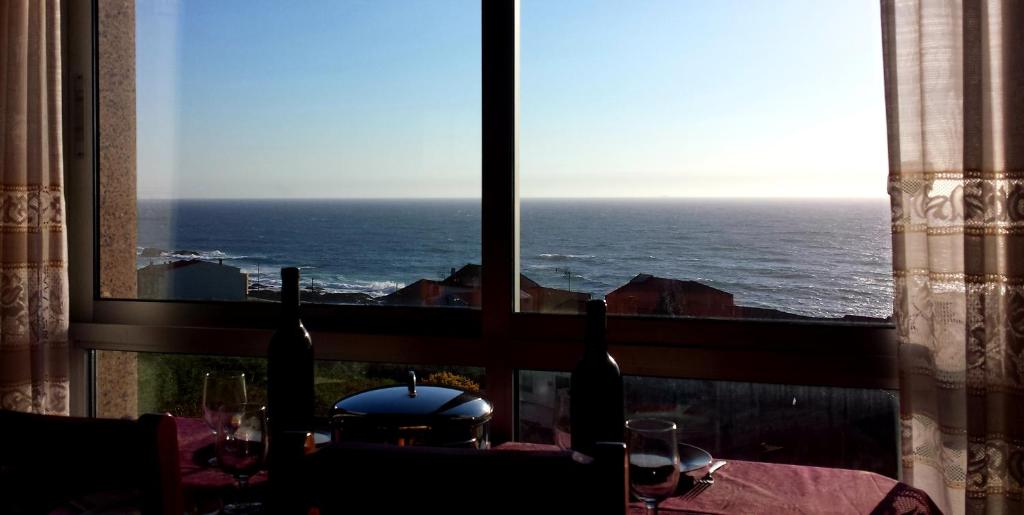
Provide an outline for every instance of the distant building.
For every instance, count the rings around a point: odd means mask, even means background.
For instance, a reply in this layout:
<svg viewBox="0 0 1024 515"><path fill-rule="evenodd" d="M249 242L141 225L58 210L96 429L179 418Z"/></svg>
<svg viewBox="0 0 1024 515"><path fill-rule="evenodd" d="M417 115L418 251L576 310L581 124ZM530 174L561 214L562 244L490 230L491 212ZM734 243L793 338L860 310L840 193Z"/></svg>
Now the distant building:
<svg viewBox="0 0 1024 515"><path fill-rule="evenodd" d="M656 277L649 274L638 274L626 284L606 295L609 313L621 314L720 317L730 317L735 316L737 308L734 303L732 294L695 281L671 279Z"/></svg>
<svg viewBox="0 0 1024 515"><path fill-rule="evenodd" d="M482 266L475 264L467 264L459 269L452 268L449 276L441 282L445 284L454 287L460 287L474 289L479 289L481 284Z"/></svg>
<svg viewBox="0 0 1024 515"><path fill-rule="evenodd" d="M137 270L138 288L138 298L143 299L212 300L245 301L248 285L248 274L242 273L239 268L212 262L194 259L177 261L161 264L152 264Z"/></svg>
<svg viewBox="0 0 1024 515"><path fill-rule="evenodd" d="M457 270L453 268L449 276L441 281L421 279L380 299L381 304L395 305L480 307L481 303L481 266L476 264L468 264ZM522 311L554 313L582 313L585 309L585 302L590 299L590 294L544 287L520 274L520 302Z"/></svg>
<svg viewBox="0 0 1024 515"><path fill-rule="evenodd" d="M767 319L810 320L821 319L781 311L776 309L735 305L733 294L696 281L657 277L649 274L638 274L627 283L606 295L608 313L619 315L646 315ZM442 280L421 279L377 300L380 304L411 306L448 306L481 307L481 265L468 264L459 269L452 268L449 276ZM584 313L586 304L592 294L545 287L520 273L520 308L522 312L574 314ZM842 320L880 322L886 320L846 315Z"/></svg>
<svg viewBox="0 0 1024 515"><path fill-rule="evenodd" d="M525 276L520 274L520 310L524 312L559 313L565 314L584 313L586 303L592 296L588 293L575 292L554 288L544 287Z"/></svg>
<svg viewBox="0 0 1024 515"><path fill-rule="evenodd" d="M467 265L458 271L452 269L451 275L442 281L423 279L418 280L398 290L379 299L380 303L390 305L421 306L453 306L476 307L480 306L479 265Z"/></svg>
<svg viewBox="0 0 1024 515"><path fill-rule="evenodd" d="M606 295L609 313L624 315L654 315L708 317L726 317L768 319L811 320L816 318L781 311L776 309L735 305L733 294L695 281L656 277L649 274L638 274L626 284ZM860 316L866 321L881 321Z"/></svg>
<svg viewBox="0 0 1024 515"><path fill-rule="evenodd" d="M425 279L420 279L394 292L384 296L379 299L380 304L414 306L479 306L479 290L474 291L470 288L463 288L446 285L440 281Z"/></svg>

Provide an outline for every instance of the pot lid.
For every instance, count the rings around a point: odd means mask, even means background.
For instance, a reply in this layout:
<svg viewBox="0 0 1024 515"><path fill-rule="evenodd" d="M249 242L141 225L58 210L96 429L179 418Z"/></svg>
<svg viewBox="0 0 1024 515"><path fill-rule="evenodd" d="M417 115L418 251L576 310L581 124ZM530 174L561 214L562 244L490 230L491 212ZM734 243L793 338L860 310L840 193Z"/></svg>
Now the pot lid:
<svg viewBox="0 0 1024 515"><path fill-rule="evenodd" d="M334 406L333 414L353 416L412 417L448 419L453 420L478 421L490 419L493 409L490 403L476 394L453 388L438 386L420 386L416 384L415 374L410 371L408 384L401 386L391 386L376 388L351 395L340 400Z"/></svg>

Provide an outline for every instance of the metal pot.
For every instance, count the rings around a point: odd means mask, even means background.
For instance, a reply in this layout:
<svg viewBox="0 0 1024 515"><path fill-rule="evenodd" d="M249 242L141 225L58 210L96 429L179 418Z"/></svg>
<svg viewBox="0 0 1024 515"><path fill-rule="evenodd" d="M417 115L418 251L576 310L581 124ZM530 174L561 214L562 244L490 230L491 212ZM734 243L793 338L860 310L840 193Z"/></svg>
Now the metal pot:
<svg viewBox="0 0 1024 515"><path fill-rule="evenodd" d="M451 447L489 448L489 424L493 410L489 402L475 394L454 388L438 386L417 386L415 374L410 370L408 384L377 388L354 394L339 400L331 411L332 439L337 442L364 442Z"/></svg>

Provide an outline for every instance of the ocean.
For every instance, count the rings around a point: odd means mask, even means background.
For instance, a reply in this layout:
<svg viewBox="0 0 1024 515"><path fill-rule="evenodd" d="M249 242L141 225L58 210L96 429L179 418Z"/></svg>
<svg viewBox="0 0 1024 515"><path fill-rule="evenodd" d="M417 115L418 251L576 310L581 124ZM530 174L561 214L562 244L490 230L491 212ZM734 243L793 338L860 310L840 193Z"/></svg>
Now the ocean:
<svg viewBox="0 0 1024 515"><path fill-rule="evenodd" d="M603 296L642 272L662 277L698 281L733 294L736 305L770 308L807 316L830 317L854 315L884 318L892 314L891 243L888 200L606 199L525 199L521 201L521 273L543 285ZM280 285L278 270L285 266L300 266L304 281L334 292L362 292L381 297L421 278L442 279L454 268L481 261L479 199L414 200L139 200L137 266L196 257L235 266L251 274L250 281L273 287ZM145 248L162 250L158 256L143 256Z"/></svg>

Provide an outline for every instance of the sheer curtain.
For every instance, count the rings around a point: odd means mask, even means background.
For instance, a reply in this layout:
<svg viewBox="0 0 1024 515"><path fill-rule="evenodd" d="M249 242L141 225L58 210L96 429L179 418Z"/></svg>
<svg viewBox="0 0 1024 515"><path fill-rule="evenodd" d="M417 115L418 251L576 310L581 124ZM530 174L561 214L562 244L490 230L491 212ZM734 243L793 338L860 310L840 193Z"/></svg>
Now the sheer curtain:
<svg viewBox="0 0 1024 515"><path fill-rule="evenodd" d="M1024 460L1024 102L1024 3L1016 0L882 0L894 265L896 286L895 315L899 337L903 480L927 491L946 513L1020 513Z"/></svg>
<svg viewBox="0 0 1024 515"><path fill-rule="evenodd" d="M61 67L59 0L3 0L0 4L0 183L0 409L63 414L68 413L68 301L61 142Z"/></svg>

